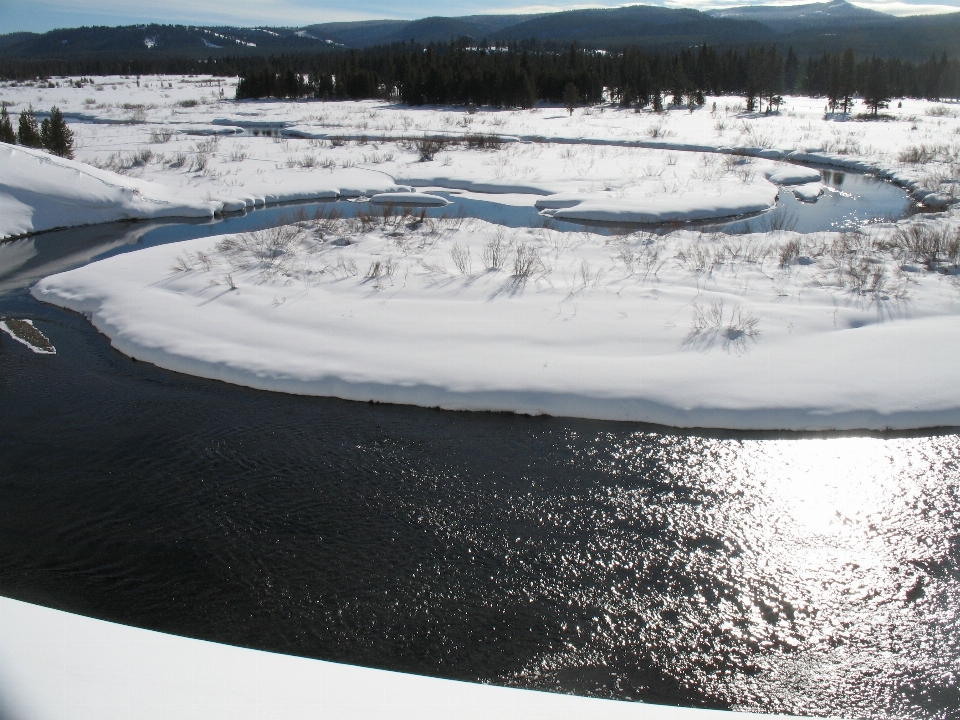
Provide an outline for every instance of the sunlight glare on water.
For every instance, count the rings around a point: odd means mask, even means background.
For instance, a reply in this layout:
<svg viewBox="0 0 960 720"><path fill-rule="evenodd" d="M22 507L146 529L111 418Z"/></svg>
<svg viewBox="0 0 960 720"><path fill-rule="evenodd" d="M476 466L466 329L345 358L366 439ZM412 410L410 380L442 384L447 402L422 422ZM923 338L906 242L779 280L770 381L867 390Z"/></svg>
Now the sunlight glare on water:
<svg viewBox="0 0 960 720"><path fill-rule="evenodd" d="M609 676L611 691L644 695L671 682L699 694L704 704L752 710L868 716L879 706L883 711L946 717L943 707L957 697L957 592L958 516L955 438L892 440L865 438L762 440L677 439L645 434L635 443L612 444L604 457L595 459L621 482L605 489L589 545L605 582L585 582L574 596L594 622L589 642L581 642L582 626L564 649L526 668L524 677L548 688L588 666ZM601 669L613 664L636 666L636 676ZM658 476L663 484L632 484L631 478ZM568 554L561 560L573 567L583 562L581 553Z"/></svg>

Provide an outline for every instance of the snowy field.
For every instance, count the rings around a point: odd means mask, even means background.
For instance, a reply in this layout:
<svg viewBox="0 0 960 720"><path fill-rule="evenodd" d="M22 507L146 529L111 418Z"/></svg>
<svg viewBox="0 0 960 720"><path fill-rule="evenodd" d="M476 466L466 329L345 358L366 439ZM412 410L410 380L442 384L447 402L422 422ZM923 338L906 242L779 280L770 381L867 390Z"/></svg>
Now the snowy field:
<svg viewBox="0 0 960 720"><path fill-rule="evenodd" d="M739 97L709 98L702 108L637 113L612 107L515 111L407 108L385 103L231 102L233 84L202 78L99 78L81 87L0 86L12 116L29 103L39 111L58 104L77 136L76 162L50 160L19 149L4 149L0 204L0 235L13 236L66 224L71 203L83 208L96 196L100 214L77 222L233 211L273 202L370 197L372 204L333 203L315 216L296 213L283 228L186 242L138 251L44 279L33 290L38 298L87 314L123 353L170 369L270 390L459 409L481 409L656 422L674 426L767 429L898 429L960 424L960 315L959 106L917 101L894 102L885 121L826 115L821 99L790 98L777 115L745 114ZM819 164L890 179L911 193L922 213L843 232L796 233L774 204L787 192L809 204L842 190L822 183ZM719 220L759 213L763 232L721 232L684 222ZM542 227L512 229L497 222L497 208L540 211ZM463 217L465 201L483 201L483 218ZM420 206L442 206L446 217L420 215Z"/></svg>
<svg viewBox="0 0 960 720"><path fill-rule="evenodd" d="M151 720L303 718L349 720L513 719L642 720L746 720L754 714L681 708L578 697L452 681L338 664L229 646L148 631L82 617L0 597L0 715L7 720Z"/></svg>

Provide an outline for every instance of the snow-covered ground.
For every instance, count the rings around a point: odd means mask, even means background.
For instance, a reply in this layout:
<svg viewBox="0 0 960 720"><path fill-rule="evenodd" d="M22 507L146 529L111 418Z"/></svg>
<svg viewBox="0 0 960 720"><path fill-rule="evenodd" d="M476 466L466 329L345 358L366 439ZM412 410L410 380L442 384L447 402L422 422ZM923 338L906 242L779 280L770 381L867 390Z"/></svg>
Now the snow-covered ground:
<svg viewBox="0 0 960 720"><path fill-rule="evenodd" d="M820 195L785 159L823 162L895 177L931 205L948 203L956 191L956 171L959 122L955 106L907 100L884 122L857 122L838 114L825 121L821 99L790 97L780 115L744 114L740 98L710 98L703 108L640 113L608 107L577 110L573 115L555 107L521 111L409 108L383 102L231 102L236 81L197 77L146 77L139 78L107 77L77 88L64 79L54 83L0 84L0 96L13 116L29 105L42 113L57 104L77 134L77 159L134 178L155 181L174 197L209 202L226 211L267 203L408 190L407 185L459 188L486 193L521 195L515 202L559 209L560 217L619 221L689 219L733 215L770 208L778 185L791 185L808 201ZM422 163L416 140L425 136L460 140L496 137L503 141L494 151L448 146L435 149L433 159ZM0 217L0 238L54 226L34 214L32 227L5 211ZM22 179L4 180L6 185L24 188ZM11 189L0 185L0 201ZM77 224L91 221L78 215Z"/></svg>
<svg viewBox="0 0 960 720"><path fill-rule="evenodd" d="M639 113L617 109L503 111L409 108L383 103L223 102L209 78L103 78L92 88L0 86L0 98L20 107L60 105L78 136L77 159L165 188L171 196L218 204L225 210L282 200L376 196L378 211L358 219L302 218L282 230L193 241L140 251L45 279L33 289L37 297L87 314L122 352L172 369L271 390L462 409L489 409L728 428L907 428L960 424L960 372L953 361L960 344L960 214L955 203L960 175L960 120L957 106L906 100L883 122L827 116L819 99L790 98L779 115L744 114L739 98L710 98L704 108ZM783 191L815 203L824 190L811 161L892 178L936 211L847 232L795 233L773 212L763 233L725 234L682 227L611 235L555 229L551 219L599 222L647 222L721 218L770 209ZM545 227L511 230L482 220L456 218L458 197L542 210ZM447 219L425 218L390 207L415 202L413 192L453 191ZM459 139L457 143L418 142L422 137Z"/></svg>
<svg viewBox="0 0 960 720"><path fill-rule="evenodd" d="M325 662L234 647L153 632L83 617L0 597L0 716L8 720L128 720L134 718L161 720L270 718L359 720L442 719L532 719L747 720L755 715L602 700L452 681Z"/></svg>
<svg viewBox="0 0 960 720"><path fill-rule="evenodd" d="M3 230L3 237L20 235L58 228L102 223L130 219L145 219L163 217L211 217L222 208L220 203L191 199L192 193L169 192L159 184L126 177L78 162L49 155L43 151L0 143L0 220Z"/></svg>

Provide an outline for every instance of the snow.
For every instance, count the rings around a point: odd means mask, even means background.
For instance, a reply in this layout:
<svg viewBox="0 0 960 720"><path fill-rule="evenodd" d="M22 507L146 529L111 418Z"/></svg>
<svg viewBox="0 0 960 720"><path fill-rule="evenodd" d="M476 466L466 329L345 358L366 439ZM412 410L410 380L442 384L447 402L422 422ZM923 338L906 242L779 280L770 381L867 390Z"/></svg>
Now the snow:
<svg viewBox="0 0 960 720"><path fill-rule="evenodd" d="M824 185L818 181L816 182L810 182L800 185L792 187L791 190L797 198L804 202L813 203L824 193Z"/></svg>
<svg viewBox="0 0 960 720"><path fill-rule="evenodd" d="M537 719L746 720L757 715L594 699L424 677L264 652L180 637L92 619L0 597L0 715L10 720L125 720L134 716L146 720L203 720L261 718L366 720L437 719Z"/></svg>
<svg viewBox="0 0 960 720"><path fill-rule="evenodd" d="M778 191L768 183L742 183L736 180L715 183L707 189L698 183L665 196L661 193L652 193L648 195L635 195L607 193L589 193L581 195L582 200L576 204L566 205L570 201L570 194L559 196L566 206L553 213L554 218L571 220L630 223L656 223L724 218L759 212L770 209L775 203ZM552 196L538 202L538 206L542 207L558 196Z"/></svg>
<svg viewBox="0 0 960 720"><path fill-rule="evenodd" d="M616 237L542 229L507 230L483 221L454 219L413 222L408 215L366 224L350 219L300 223L282 230L198 240L141 250L46 278L32 288L36 298L86 314L122 353L174 370L267 390L468 410L494 410L659 423L672 426L765 429L912 428L960 423L960 296L956 275L925 271L883 252L894 228L880 225L863 235L809 238L786 232L738 236L682 231L663 236L640 233ZM496 248L502 257L499 269L491 257ZM919 233L932 224L914 220Z"/></svg>
<svg viewBox="0 0 960 720"><path fill-rule="evenodd" d="M771 182L780 185L800 185L820 181L820 173L816 169L794 166L790 167L775 167L771 168L764 173Z"/></svg>
<svg viewBox="0 0 960 720"><path fill-rule="evenodd" d="M392 205L436 206L445 206L451 202L442 197L425 193L413 192L394 192L390 193L380 193L373 195L369 201L375 204Z"/></svg>
<svg viewBox="0 0 960 720"><path fill-rule="evenodd" d="M4 167L0 180L0 239L13 236L68 226L101 223L127 219L141 219L176 216L183 217L212 217L219 204L200 201L170 192L160 185L124 177L97 169L83 163L58 158L36 150L0 143L0 166Z"/></svg>
<svg viewBox="0 0 960 720"><path fill-rule="evenodd" d="M98 90L0 85L0 97L17 105L59 102L74 122L79 159L101 165L116 183L149 183L175 198L202 198L221 212L292 200L374 198L378 205L426 204L469 199L541 211L544 228L512 230L479 220L384 217L382 206L364 220L302 222L294 234L201 240L140 251L44 279L33 291L38 298L86 313L122 352L174 370L270 390L474 410L502 410L693 426L763 429L901 429L960 423L960 384L952 362L960 297L957 262L960 120L927 102L905 100L886 122L864 122L825 113L820 99L788 98L781 114L745 113L738 98L709 98L705 108L639 113L617 109L502 111L404 107L382 102L220 102L215 78L144 78L142 89L121 78L100 79ZM939 213L868 225L856 233L793 233L772 208L781 192L814 204L828 183L811 164L887 178ZM743 235L692 229L682 223L758 213L767 232ZM589 223L675 223L655 233L625 230L618 237L590 232ZM425 154L417 138L464 139L497 135L500 144L445 143ZM553 230L552 219L584 222L583 232ZM44 198L2 218L48 211ZM146 146L155 158L139 164L130 160ZM489 260L495 243L503 262Z"/></svg>

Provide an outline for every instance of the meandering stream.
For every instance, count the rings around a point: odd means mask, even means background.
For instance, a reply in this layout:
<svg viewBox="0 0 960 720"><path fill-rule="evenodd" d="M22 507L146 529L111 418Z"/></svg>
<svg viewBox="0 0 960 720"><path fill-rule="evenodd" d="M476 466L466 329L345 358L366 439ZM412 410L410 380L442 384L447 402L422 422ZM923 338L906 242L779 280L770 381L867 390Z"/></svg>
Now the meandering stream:
<svg viewBox="0 0 960 720"><path fill-rule="evenodd" d="M84 318L34 301L26 289L37 278L108 255L158 243L261 227L297 209L281 206L209 223L117 224L50 233L0 245L0 316L30 317L58 348L56 356L38 356L3 335L0 344L0 594L142 627L264 649L425 674L651 702L854 717L955 718L960 699L960 437L955 430L909 436L694 434L642 425L479 413L457 413L266 393L171 373L121 356Z"/></svg>

